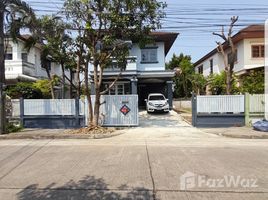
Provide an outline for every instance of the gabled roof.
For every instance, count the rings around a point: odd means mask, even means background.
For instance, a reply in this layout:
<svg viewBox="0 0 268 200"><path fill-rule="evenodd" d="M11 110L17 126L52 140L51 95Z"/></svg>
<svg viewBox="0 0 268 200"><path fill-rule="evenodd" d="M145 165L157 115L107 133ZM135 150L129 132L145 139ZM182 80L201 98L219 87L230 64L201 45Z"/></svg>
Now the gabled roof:
<svg viewBox="0 0 268 200"><path fill-rule="evenodd" d="M264 38L265 30L265 29L264 25L259 25L255 24L257 25L251 25L241 30L236 34L232 37L234 44L235 44L241 41L241 40L253 38ZM198 66L200 64L206 60L211 57L218 52L217 49L217 47L196 62L194 63L194 67ZM225 49L228 48L225 43L223 45Z"/></svg>

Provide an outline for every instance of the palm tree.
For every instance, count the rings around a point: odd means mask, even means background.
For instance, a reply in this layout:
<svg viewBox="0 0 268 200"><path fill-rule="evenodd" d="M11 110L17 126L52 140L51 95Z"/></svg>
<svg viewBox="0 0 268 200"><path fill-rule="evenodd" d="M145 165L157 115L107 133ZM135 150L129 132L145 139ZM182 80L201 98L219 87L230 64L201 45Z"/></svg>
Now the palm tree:
<svg viewBox="0 0 268 200"><path fill-rule="evenodd" d="M0 5L0 134L5 133L5 124L6 120L5 113L5 96L3 91L5 82L5 59L4 42L5 34L7 34L15 40L19 34L20 28L25 27L32 29L33 21L35 20L35 16L34 12L31 8L26 2L19 0L1 0Z"/></svg>

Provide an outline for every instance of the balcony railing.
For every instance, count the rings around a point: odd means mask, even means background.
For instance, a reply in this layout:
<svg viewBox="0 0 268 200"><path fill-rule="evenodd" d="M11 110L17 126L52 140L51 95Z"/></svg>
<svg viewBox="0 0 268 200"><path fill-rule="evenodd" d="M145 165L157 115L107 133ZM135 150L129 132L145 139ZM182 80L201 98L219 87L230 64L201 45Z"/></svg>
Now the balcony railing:
<svg viewBox="0 0 268 200"><path fill-rule="evenodd" d="M20 60L5 60L5 73L9 75L24 74L24 75L35 76L36 74L36 72L35 65L31 63Z"/></svg>
<svg viewBox="0 0 268 200"><path fill-rule="evenodd" d="M129 56L128 59L127 65L125 70L127 71L131 71L129 70L133 71L137 70L137 57L135 56ZM120 71L119 67L117 65L116 60L111 66L105 69L105 71Z"/></svg>

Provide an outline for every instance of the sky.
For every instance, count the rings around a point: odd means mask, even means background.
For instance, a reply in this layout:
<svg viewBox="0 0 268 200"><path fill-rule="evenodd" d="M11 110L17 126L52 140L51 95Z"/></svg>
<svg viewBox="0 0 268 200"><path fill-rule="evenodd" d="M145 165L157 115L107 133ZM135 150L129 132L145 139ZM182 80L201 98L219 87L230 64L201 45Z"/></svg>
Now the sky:
<svg viewBox="0 0 268 200"><path fill-rule="evenodd" d="M167 56L166 61L169 61L174 53L177 55L183 53L192 57L192 61L195 62L216 47L216 41L220 41L219 37L211 35L214 32L220 32L222 26L228 27L231 16L240 16L236 27L234 27L234 33L251 24L264 24L266 19L268 19L268 4L267 0L256 0L252 1L246 0L226 0L222 1L210 0L166 0L167 6L165 10L166 16L162 21L162 31L171 32L176 32L180 34L174 44ZM32 6L39 16L45 14L55 13L60 10L63 2L63 0L24 0Z"/></svg>

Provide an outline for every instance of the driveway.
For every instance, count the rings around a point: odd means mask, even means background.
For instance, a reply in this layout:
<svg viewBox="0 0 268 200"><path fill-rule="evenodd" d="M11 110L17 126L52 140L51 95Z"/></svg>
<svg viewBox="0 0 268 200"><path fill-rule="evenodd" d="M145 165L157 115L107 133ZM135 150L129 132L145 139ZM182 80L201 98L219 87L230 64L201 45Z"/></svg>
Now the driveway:
<svg viewBox="0 0 268 200"><path fill-rule="evenodd" d="M245 140L228 138L207 134L189 125L181 120L180 116L172 112L167 115L151 115L141 112L140 122L142 126L123 130L123 134L110 138L94 140L0 140L0 199L11 200L93 200L97 199L108 200L112 199L116 200L131 199L145 200L149 199L168 200L172 199L199 200L215 199L220 200L241 200L266 200L268 196L268 140ZM210 187L205 184L191 188L182 188L183 178L186 172L196 179L200 176L204 180L215 180L222 179L226 176L239 177L246 180L257 180L257 187L243 187L239 185L227 187Z"/></svg>

